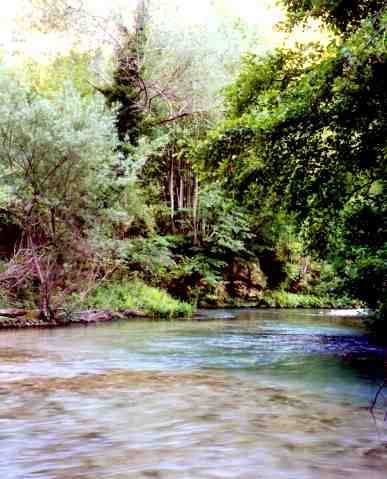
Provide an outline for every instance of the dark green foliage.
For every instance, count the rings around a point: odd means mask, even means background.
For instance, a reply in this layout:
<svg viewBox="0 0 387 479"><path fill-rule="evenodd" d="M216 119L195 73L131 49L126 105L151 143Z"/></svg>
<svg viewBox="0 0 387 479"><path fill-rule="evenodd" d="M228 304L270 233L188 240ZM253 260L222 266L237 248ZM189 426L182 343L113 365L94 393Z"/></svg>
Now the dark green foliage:
<svg viewBox="0 0 387 479"><path fill-rule="evenodd" d="M149 238L136 238L126 242L122 251L121 256L130 271L137 271L141 273L141 277L146 280L155 284L159 284L165 276L167 272L173 268L176 264L172 250L174 243L174 238L165 236L153 236Z"/></svg>
<svg viewBox="0 0 387 479"><path fill-rule="evenodd" d="M357 201L347 206L343 211L341 222L336 228L334 238L331 243L331 257L334 265L342 280L341 289L366 302L373 309L380 310L386 302L387 292L387 205L384 194L376 193L363 201Z"/></svg>
<svg viewBox="0 0 387 479"><path fill-rule="evenodd" d="M291 0L285 2L293 25L314 16L339 33L328 47L314 44L278 49L263 57L244 55L239 78L224 91L226 112L223 120L207 134L212 116L209 112L191 112L196 98L184 98L179 89L192 91L184 84L167 89L167 72L160 88L144 53L147 42L147 2L142 0L133 31L122 29L123 48L117 49L111 84L99 89L117 114L116 124L121 142L113 145L115 155L97 169L89 187L76 197L77 216L66 230L71 236L74 229L92 240L107 263L89 276L92 283L98 277L112 277L125 283L129 279L138 278L192 302L212 305L253 301L258 304L267 288L277 293L266 295L267 304L322 306L331 302L331 292L358 298L380 312L385 311L386 237L385 181L387 146L387 12L383 1ZM128 287L117 284L98 292L95 305L111 296L119 302L127 300ZM33 198L41 200L43 188L37 186L44 174L32 176L28 170L24 179L26 195L33 186ZM48 212L64 215L64 199L60 198ZM64 184L56 181L45 193L48 198ZM39 83L50 93L57 87L46 79ZM81 83L88 69L81 68L75 76ZM40 215L47 230L49 216ZM47 171L39 153L37 164ZM80 166L78 155L73 156L74 165ZM78 88L86 98L91 91ZM69 183L82 180L84 175L79 175ZM86 216L86 198L91 202ZM93 235L88 234L92 223L94 227ZM325 280L325 289L319 282Z"/></svg>
<svg viewBox="0 0 387 479"><path fill-rule="evenodd" d="M304 20L306 16L311 16L322 20L332 25L341 31L346 31L358 27L361 21L369 15L370 13L376 15L382 10L385 5L385 0L284 0L284 4L287 8L289 13L290 21L294 23Z"/></svg>
<svg viewBox="0 0 387 479"><path fill-rule="evenodd" d="M117 128L121 142L128 139L131 144L137 144L141 131L141 124L144 118L144 114L140 106L143 92L140 69L136 55L136 49L133 45L133 39L129 38L126 48L119 52L118 64L114 72L112 85L107 86L99 89L106 99L109 106L116 108L117 114Z"/></svg>
<svg viewBox="0 0 387 479"><path fill-rule="evenodd" d="M263 58L247 57L238 80L227 91L227 120L210 134L198 151L205 169L210 170L210 178L217 178L225 188L251 210L267 211L283 207L292 214L292 220L300 226L309 250L333 261L343 279L343 289L364 300L372 307L379 307L385 294L385 232L386 210L380 206L384 203L383 188L386 179L387 135L387 50L386 43L387 11L383 2L351 2L352 7L344 12L345 2L328 2L288 2L291 11L298 14L318 16L347 30L347 34L325 49L300 46L292 50L278 50Z"/></svg>
<svg viewBox="0 0 387 479"><path fill-rule="evenodd" d="M148 107L149 100L147 90L143 78L143 71L144 47L146 39L147 4L146 0L141 0L138 4L133 30L131 33L125 26L120 25L121 40L125 46L119 48L116 52L116 66L111 84L99 89L106 99L109 106L116 108L117 120L117 130L121 141L128 141L133 145L137 145L140 134L144 134L144 127L145 111Z"/></svg>
<svg viewBox="0 0 387 479"><path fill-rule="evenodd" d="M246 209L240 206L236 201L229 197L219 188L213 185L202 192L200 200L199 214L200 228L200 243L207 252L207 254L224 259L228 259L231 255L249 255L248 244L252 237L251 226L251 218Z"/></svg>

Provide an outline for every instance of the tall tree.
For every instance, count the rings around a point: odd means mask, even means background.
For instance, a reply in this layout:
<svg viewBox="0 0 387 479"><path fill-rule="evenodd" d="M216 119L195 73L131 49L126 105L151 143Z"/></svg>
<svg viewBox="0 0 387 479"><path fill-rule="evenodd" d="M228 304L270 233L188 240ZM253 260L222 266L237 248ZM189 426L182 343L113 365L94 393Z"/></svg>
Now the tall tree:
<svg viewBox="0 0 387 479"><path fill-rule="evenodd" d="M343 10L333 8L347 2L292 2L288 3L291 12L301 14L304 20L311 14L343 27L345 34L337 38L326 48L281 49L263 58L248 57L235 84L228 89L228 119L219 129L214 131L203 145L202 154L205 164L230 190L243 192L244 201L251 206L269 203L274 207L282 205L292 212L308 238L311 249L322 255L333 257L338 253L332 236L336 235L339 225L345 224L354 228L370 228L371 224L360 226L365 217L359 211L374 210L372 226L374 233L378 235L380 218L385 218L385 211L381 206L385 197L387 146L386 142L387 122L387 51L385 38L387 25L387 11L384 2L356 2L361 9L353 9L346 12L349 17L343 18ZM362 241L358 248L348 248L348 235L341 253L347 252L341 260L341 272L345 277L347 287L371 306L385 311L386 285L386 239L371 243L365 235L361 235ZM359 221L347 219L351 211ZM361 280L365 277L374 278L374 282ZM359 208L359 201L365 209Z"/></svg>

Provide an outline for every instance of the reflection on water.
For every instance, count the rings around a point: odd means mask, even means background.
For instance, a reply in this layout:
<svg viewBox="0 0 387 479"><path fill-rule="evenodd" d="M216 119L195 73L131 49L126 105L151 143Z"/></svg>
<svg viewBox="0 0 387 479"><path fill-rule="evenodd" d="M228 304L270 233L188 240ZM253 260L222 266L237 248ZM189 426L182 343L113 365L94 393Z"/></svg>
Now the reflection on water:
<svg viewBox="0 0 387 479"><path fill-rule="evenodd" d="M334 479L350 476L355 479L387 479L387 429L382 410L377 410L376 424L368 412L369 402L383 373L384 351L369 342L362 332L318 312L232 311L224 320L222 311L204 312L199 322L127 322L83 328L31 331L2 332L0 339L0 479L106 479L149 478Z"/></svg>

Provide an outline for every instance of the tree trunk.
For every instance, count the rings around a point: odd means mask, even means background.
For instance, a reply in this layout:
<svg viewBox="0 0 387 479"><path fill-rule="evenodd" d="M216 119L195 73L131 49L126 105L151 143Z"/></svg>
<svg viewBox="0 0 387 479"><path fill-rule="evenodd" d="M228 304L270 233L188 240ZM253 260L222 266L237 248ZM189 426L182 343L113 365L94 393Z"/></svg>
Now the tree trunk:
<svg viewBox="0 0 387 479"><path fill-rule="evenodd" d="M183 171L181 167L181 163L180 162L179 181L178 201L178 208L179 210L183 209L184 205L184 184Z"/></svg>
<svg viewBox="0 0 387 479"><path fill-rule="evenodd" d="M196 246L198 242L198 233L197 235L198 228L198 224L197 217L198 211L199 189L199 185L198 178L197 174L194 173L194 186L193 205L193 209L192 207L193 215L193 241Z"/></svg>
<svg viewBox="0 0 387 479"><path fill-rule="evenodd" d="M174 219L174 212L175 214L174 207L174 160L172 156L171 160L171 164L169 182L170 205L171 226L171 229L173 233L175 232Z"/></svg>

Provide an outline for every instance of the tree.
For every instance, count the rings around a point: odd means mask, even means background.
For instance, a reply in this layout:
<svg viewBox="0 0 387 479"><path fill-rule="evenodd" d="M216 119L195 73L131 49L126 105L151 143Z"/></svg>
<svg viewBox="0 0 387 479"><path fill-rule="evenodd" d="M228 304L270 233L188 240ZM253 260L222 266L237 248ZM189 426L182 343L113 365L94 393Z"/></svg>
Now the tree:
<svg viewBox="0 0 387 479"><path fill-rule="evenodd" d="M22 231L17 255L11 262L7 271L0 276L1 285L10 289L24 287L27 280L37 281L40 289L40 308L45 319L52 319L52 288L68 268L76 266L73 260L77 253L86 257L86 251L80 252L87 237L86 226L96 221L96 216L101 207L100 190L110 179L118 142L115 127L115 116L106 110L102 97L82 97L70 85L53 98L48 99L34 93L23 87L12 77L3 73L0 77L0 163L1 167L0 188L7 193L6 209L11 212Z"/></svg>
<svg viewBox="0 0 387 479"><path fill-rule="evenodd" d="M286 0L283 2L288 10L290 23L295 24L309 17L313 17L321 20L329 24L339 31L348 33L359 27L362 21L371 15L376 15L382 11L385 6L384 0L360 0L356 1L348 0Z"/></svg>
<svg viewBox="0 0 387 479"><path fill-rule="evenodd" d="M241 192L243 201L250 206L268 204L275 208L283 206L293 215L308 239L310 249L322 256L331 258L337 253L331 240L340 224L349 227L348 214L366 210L367 204L377 211L373 218L385 217L385 210L381 208L385 197L387 145L386 141L387 121L387 53L385 39L387 24L387 11L383 1L375 11L375 2L359 2L363 6L346 21L342 17L343 11L332 8L346 2L319 2L320 9L313 9L317 2L288 2L291 11L309 13L345 26L345 35L335 39L327 48L307 49L303 46L291 50L281 49L262 58L251 56L247 57L238 79L229 89L227 98L228 118L202 145L201 154L204 164L230 191ZM375 277L383 277L384 259L380 247L374 248L366 235L362 235L361 247L366 248L371 256L379 258L368 271L374 271ZM364 291L360 295L371 306L381 309L386 297L385 290L386 284L383 278L377 299ZM347 272L356 267L360 277L366 271L365 264L354 266L365 256L353 255L347 250ZM377 228L376 220L371 227ZM348 277L347 288L351 289Z"/></svg>

